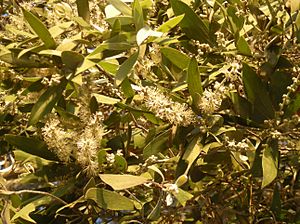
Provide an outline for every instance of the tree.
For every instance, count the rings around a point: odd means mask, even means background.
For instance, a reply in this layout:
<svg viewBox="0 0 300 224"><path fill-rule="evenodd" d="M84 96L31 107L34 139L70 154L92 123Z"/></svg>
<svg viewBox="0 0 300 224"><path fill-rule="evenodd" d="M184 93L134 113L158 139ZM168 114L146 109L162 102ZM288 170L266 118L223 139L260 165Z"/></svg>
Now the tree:
<svg viewBox="0 0 300 224"><path fill-rule="evenodd" d="M299 6L293 2L290 10L280 1L182 1L178 0L162 1L136 0L129 2L118 0L98 1L79 0L75 1L31 1L25 2L1 1L0 60L1 64L0 109L0 153L3 157L0 167L1 223L241 223L282 222L297 223L299 219L299 142L299 61L297 56L299 49Z"/></svg>

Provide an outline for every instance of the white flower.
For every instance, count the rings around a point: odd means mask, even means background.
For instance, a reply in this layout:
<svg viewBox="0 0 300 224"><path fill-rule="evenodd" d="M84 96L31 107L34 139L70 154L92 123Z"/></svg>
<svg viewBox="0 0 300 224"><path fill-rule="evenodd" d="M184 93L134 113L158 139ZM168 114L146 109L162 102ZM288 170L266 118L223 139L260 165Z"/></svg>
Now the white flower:
<svg viewBox="0 0 300 224"><path fill-rule="evenodd" d="M169 192L178 193L179 191L179 189L177 185L175 184L164 184L164 189L162 190Z"/></svg>
<svg viewBox="0 0 300 224"><path fill-rule="evenodd" d="M112 153L106 155L106 159L109 164L113 164L115 161L115 155Z"/></svg>
<svg viewBox="0 0 300 224"><path fill-rule="evenodd" d="M186 126L195 122L196 118L195 114L194 113L186 104L182 104L178 102L173 101L172 99L163 93L158 89L154 87L144 87L143 90L145 94L145 103L146 107L158 117L162 119L162 120L166 120L175 125L179 125Z"/></svg>
<svg viewBox="0 0 300 224"><path fill-rule="evenodd" d="M174 202L174 198L172 194L168 193L165 200L167 206L171 206Z"/></svg>

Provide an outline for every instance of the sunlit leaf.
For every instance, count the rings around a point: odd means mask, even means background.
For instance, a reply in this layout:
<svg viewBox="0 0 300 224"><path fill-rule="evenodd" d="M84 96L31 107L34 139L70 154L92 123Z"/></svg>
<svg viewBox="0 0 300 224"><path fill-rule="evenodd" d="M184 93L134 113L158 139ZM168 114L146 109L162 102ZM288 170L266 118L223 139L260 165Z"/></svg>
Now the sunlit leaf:
<svg viewBox="0 0 300 224"><path fill-rule="evenodd" d="M200 72L199 72L197 60L194 58L193 57L190 61L188 68L188 73L187 80L189 93L190 93L193 99L194 106L198 102L199 98L199 96L201 96L203 91L202 86Z"/></svg>
<svg viewBox="0 0 300 224"><path fill-rule="evenodd" d="M133 14L132 12L134 20L135 26L137 31L144 27L144 23L143 10L140 4L140 1L138 0L134 0L132 8L133 12Z"/></svg>
<svg viewBox="0 0 300 224"><path fill-rule="evenodd" d="M237 50L242 54L247 56L251 56L252 54L251 50L247 42L244 37L241 36L241 38L240 36L237 42Z"/></svg>
<svg viewBox="0 0 300 224"><path fill-rule="evenodd" d="M109 104L111 104L112 105L117 103L121 101L118 99L107 96L100 94L94 93L93 96L95 96L96 100L97 98L98 103Z"/></svg>
<svg viewBox="0 0 300 224"><path fill-rule="evenodd" d="M174 16L176 17L172 18L158 27L157 30L157 31L165 33L170 31L173 28L180 23L180 22L184 17L186 15L182 14L184 15Z"/></svg>
<svg viewBox="0 0 300 224"><path fill-rule="evenodd" d="M52 110L52 109L61 96L64 89L67 84L67 80L63 79L59 85L50 87L50 88L45 91L40 97L33 107L31 113L29 120L29 124L33 125L34 124L35 124L43 117Z"/></svg>
<svg viewBox="0 0 300 224"><path fill-rule="evenodd" d="M78 11L78 15L84 19L85 21L89 22L90 17L89 6L89 1L87 0L76 0L77 9Z"/></svg>
<svg viewBox="0 0 300 224"><path fill-rule="evenodd" d="M187 201L193 198L193 195L190 193L181 189L182 188L178 188L178 192L173 192L173 194L181 205L184 206L185 206Z"/></svg>
<svg viewBox="0 0 300 224"><path fill-rule="evenodd" d="M51 34L44 24L41 22L42 21L30 12L22 8L23 14L26 20L29 24L30 26L38 36L44 43L48 48L54 48L56 45L56 43Z"/></svg>
<svg viewBox="0 0 300 224"><path fill-rule="evenodd" d="M186 69L188 67L190 60L190 58L188 56L173 48L165 47L164 47L160 49L161 53L167 58L175 65L181 69Z"/></svg>
<svg viewBox="0 0 300 224"><path fill-rule="evenodd" d="M124 2L120 0L108 0L108 2L124 15L127 16L131 16L132 14L132 9Z"/></svg>
<svg viewBox="0 0 300 224"><path fill-rule="evenodd" d="M278 149L273 145L268 145L264 150L263 152L262 161L263 177L262 188L266 187L268 185L277 177L278 169L278 155L279 157Z"/></svg>
<svg viewBox="0 0 300 224"><path fill-rule="evenodd" d="M133 68L135 64L137 61L139 52L137 52L132 55L124 62L121 65L118 70L115 77L115 84L118 86L122 83L127 76Z"/></svg>
<svg viewBox="0 0 300 224"><path fill-rule="evenodd" d="M175 15L179 16L183 14L185 15L184 17L179 24L182 29L186 34L188 37L197 40L201 41L199 42L211 43L213 42L210 36L209 35L208 24L203 21L188 5L183 2L179 0L171 0L170 2Z"/></svg>
<svg viewBox="0 0 300 224"><path fill-rule="evenodd" d="M101 174L99 175L102 181L109 185L115 190L121 190L134 187L145 183L149 180L147 178L140 176L136 176L124 174L123 175L113 174Z"/></svg>
<svg viewBox="0 0 300 224"><path fill-rule="evenodd" d="M134 204L131 200L124 196L123 196L116 192L100 188L89 188L85 195L85 198L88 199L92 200L97 203L98 206L104 209L115 210L134 210Z"/></svg>
<svg viewBox="0 0 300 224"><path fill-rule="evenodd" d="M145 40L149 37L151 36L155 37L159 37L162 36L163 33L155 31L153 31L150 27L146 26L147 27L144 27L138 31L136 37L138 46L139 44L140 46L143 42Z"/></svg>

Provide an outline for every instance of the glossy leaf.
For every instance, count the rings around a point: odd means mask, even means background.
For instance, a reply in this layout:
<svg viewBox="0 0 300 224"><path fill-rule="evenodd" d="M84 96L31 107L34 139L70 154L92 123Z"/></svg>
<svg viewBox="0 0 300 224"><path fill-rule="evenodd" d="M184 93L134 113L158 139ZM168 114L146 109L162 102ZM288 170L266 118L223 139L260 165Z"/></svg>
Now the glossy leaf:
<svg viewBox="0 0 300 224"><path fill-rule="evenodd" d="M92 95L96 97L94 98L96 98L98 103L108 104L112 105L117 103L121 101L120 100L115 98L110 97L100 94L95 93Z"/></svg>
<svg viewBox="0 0 300 224"><path fill-rule="evenodd" d="M254 106L254 110L258 112L259 114L263 116L262 119L274 118L274 109L268 92L264 84L260 78L256 73L251 67L244 63L243 66L243 75L242 77L244 85L247 98L252 104Z"/></svg>
<svg viewBox="0 0 300 224"><path fill-rule="evenodd" d="M48 113L50 112L57 102L61 96L67 84L67 80L63 79L59 85L48 88L40 97L33 107L31 113L29 120L29 124L31 125L35 124Z"/></svg>
<svg viewBox="0 0 300 224"><path fill-rule="evenodd" d="M188 5L183 2L179 0L171 0L170 2L175 15L178 16L185 14L184 18L183 18L179 24L182 29L186 34L189 38L193 39L198 40L201 42L210 43L211 45L212 41L209 36L209 32L207 23L204 22Z"/></svg>
<svg viewBox="0 0 300 224"><path fill-rule="evenodd" d="M146 26L147 27L144 27L138 31L136 37L138 46L139 45L141 45L147 38L151 36L154 37L158 37L162 36L163 33L155 31L153 31L150 27Z"/></svg>
<svg viewBox="0 0 300 224"><path fill-rule="evenodd" d="M112 174L101 174L99 175L102 181L109 185L115 190L122 190L134 187L145 183L149 180L148 179L142 176L137 176L122 174L124 175Z"/></svg>
<svg viewBox="0 0 300 224"><path fill-rule="evenodd" d="M300 9L300 2L297 0L288 0L288 1L290 5L291 13L293 13Z"/></svg>
<svg viewBox="0 0 300 224"><path fill-rule="evenodd" d="M278 150L276 147L268 145L264 150L263 152L262 161L263 177L262 188L266 187L268 185L273 182L273 180L277 177L278 169L278 157L279 155Z"/></svg>
<svg viewBox="0 0 300 224"><path fill-rule="evenodd" d="M128 198L119 194L119 193L101 188L92 188L88 189L85 195L85 199L89 199L92 200L97 203L98 206L104 209L115 210L134 210L134 203Z"/></svg>
<svg viewBox="0 0 300 224"><path fill-rule="evenodd" d="M89 1L87 0L76 0L77 9L78 11L78 15L83 18L86 22L89 22L90 17L89 6Z"/></svg>
<svg viewBox="0 0 300 224"><path fill-rule="evenodd" d="M202 86L200 72L199 72L197 60L194 58L193 57L190 61L188 68L188 74L187 78L188 88L190 94L192 97L194 106L199 100L199 96L201 96L203 91Z"/></svg>
<svg viewBox="0 0 300 224"><path fill-rule="evenodd" d="M186 205L187 201L193 198L193 195L188 192L183 190L180 188L178 188L178 192L174 192L173 194L181 205L184 206Z"/></svg>
<svg viewBox="0 0 300 224"><path fill-rule="evenodd" d="M115 79L115 84L118 86L122 83L129 73L130 73L134 66L137 61L139 52L137 52L132 55L124 62L123 63L119 68L116 74Z"/></svg>
<svg viewBox="0 0 300 224"><path fill-rule="evenodd" d="M131 16L132 14L132 9L124 2L120 0L108 0L108 2L112 5L119 11L124 15L127 16Z"/></svg>
<svg viewBox="0 0 300 224"><path fill-rule="evenodd" d="M5 141L19 149L30 154L35 155L48 160L52 160L57 161L58 159L56 155L52 151L48 150L47 144L45 142L33 137L17 136L19 135L6 134L5 137Z"/></svg>
<svg viewBox="0 0 300 224"><path fill-rule="evenodd" d="M140 1L138 0L134 0L132 8L133 12L133 14L132 12L134 20L136 31L137 31L144 27L144 23L143 10L140 4Z"/></svg>
<svg viewBox="0 0 300 224"><path fill-rule="evenodd" d="M165 33L168 32L177 25L181 22L185 15L183 14L184 15L179 15L172 18L161 25L157 28L157 31Z"/></svg>
<svg viewBox="0 0 300 224"><path fill-rule="evenodd" d="M43 24L39 18L38 18L30 12L22 8L23 13L24 17L29 24L30 26L33 30L44 43L46 47L50 48L54 48L56 45L56 43L51 34L44 24Z"/></svg>
<svg viewBox="0 0 300 224"><path fill-rule="evenodd" d="M169 130L167 130L151 140L145 147L143 151L143 154L144 158L147 158L160 152L165 149L166 149L166 145L165 144L167 141L169 137Z"/></svg>
<svg viewBox="0 0 300 224"><path fill-rule="evenodd" d="M63 51L61 55L62 62L64 63L66 67L74 71L83 63L84 59L84 57L80 54L76 52L72 51Z"/></svg>
<svg viewBox="0 0 300 224"><path fill-rule="evenodd" d="M186 55L175 49L173 48L165 47L160 49L161 53L167 58L175 65L179 68L182 69L186 69L188 67L190 60L190 58Z"/></svg>
<svg viewBox="0 0 300 224"><path fill-rule="evenodd" d="M251 50L247 42L244 37L241 36L241 38L240 36L237 42L237 48L238 52L242 54L247 56L251 56L252 54Z"/></svg>
<svg viewBox="0 0 300 224"><path fill-rule="evenodd" d="M199 155L202 149L200 143L197 141L199 141L199 137L195 137L190 143L186 149L184 154L183 155L182 159L186 161L188 164L188 166L185 172L185 174L187 174L190 168Z"/></svg>

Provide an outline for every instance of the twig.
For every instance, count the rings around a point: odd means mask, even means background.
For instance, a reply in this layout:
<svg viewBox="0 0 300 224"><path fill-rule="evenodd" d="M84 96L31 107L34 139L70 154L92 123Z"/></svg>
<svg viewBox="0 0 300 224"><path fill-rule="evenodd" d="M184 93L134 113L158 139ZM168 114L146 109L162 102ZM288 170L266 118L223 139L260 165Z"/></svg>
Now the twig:
<svg viewBox="0 0 300 224"><path fill-rule="evenodd" d="M130 111L129 113L132 119L135 124L136 127L143 130L145 133L148 133L148 130L139 124L138 123L136 119L132 113Z"/></svg>
<svg viewBox="0 0 300 224"><path fill-rule="evenodd" d="M38 194L52 197L53 198L61 203L65 205L69 204L60 198L47 192L38 191L32 190L26 190L12 191L0 190L0 195L3 194L1 195L6 195L23 194L25 193Z"/></svg>

